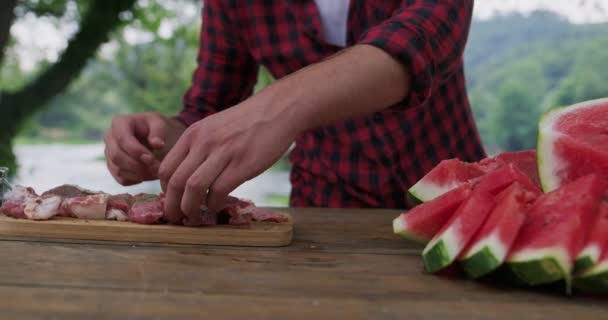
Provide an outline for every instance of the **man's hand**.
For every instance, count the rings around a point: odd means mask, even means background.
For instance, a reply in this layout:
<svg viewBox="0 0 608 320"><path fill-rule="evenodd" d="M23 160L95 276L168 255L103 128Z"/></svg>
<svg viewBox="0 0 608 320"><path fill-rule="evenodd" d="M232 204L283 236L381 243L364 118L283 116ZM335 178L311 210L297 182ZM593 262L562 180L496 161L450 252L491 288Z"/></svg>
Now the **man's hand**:
<svg viewBox="0 0 608 320"><path fill-rule="evenodd" d="M201 206L205 206L212 210L219 210L230 193L242 183L260 174L280 158L294 140L297 132L289 121L282 120L279 114L267 111L264 105L259 103L254 99L203 119L187 129L160 165L160 176L162 188L166 192L165 209L166 217L171 223L180 224L189 217L200 215Z"/></svg>
<svg viewBox="0 0 608 320"><path fill-rule="evenodd" d="M115 117L112 122L112 126L104 136L105 148L105 154L109 170L118 183L125 185L133 185L144 181L158 179L159 161L175 143L180 134L185 130L185 126L175 120L166 117L158 113L151 112Z"/></svg>

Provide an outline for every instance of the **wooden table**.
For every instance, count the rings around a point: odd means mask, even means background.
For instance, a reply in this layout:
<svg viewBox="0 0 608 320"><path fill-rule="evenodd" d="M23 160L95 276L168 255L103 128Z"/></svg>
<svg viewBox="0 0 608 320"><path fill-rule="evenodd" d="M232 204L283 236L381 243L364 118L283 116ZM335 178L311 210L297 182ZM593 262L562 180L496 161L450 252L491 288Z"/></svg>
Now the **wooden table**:
<svg viewBox="0 0 608 320"><path fill-rule="evenodd" d="M5 319L218 319L231 318L262 319L488 319L608 319L608 303L598 298L584 297L566 297L560 293L516 289L452 277L433 276L424 273L420 257L420 247L392 235L391 222L398 212L370 210L290 209L296 223L294 243L290 246L279 248L253 248L210 246L169 246L119 243L87 243L36 241L0 240L0 318Z"/></svg>

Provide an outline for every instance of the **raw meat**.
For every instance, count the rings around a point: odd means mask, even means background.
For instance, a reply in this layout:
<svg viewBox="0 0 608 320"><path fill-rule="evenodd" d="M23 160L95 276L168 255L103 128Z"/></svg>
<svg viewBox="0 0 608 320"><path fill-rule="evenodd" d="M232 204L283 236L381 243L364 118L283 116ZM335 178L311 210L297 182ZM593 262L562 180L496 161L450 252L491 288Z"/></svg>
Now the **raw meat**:
<svg viewBox="0 0 608 320"><path fill-rule="evenodd" d="M162 218L164 213L164 209L163 200L159 196L151 194L139 194L135 196L135 200L133 204L128 213L128 220L132 222L143 224L153 224L158 222Z"/></svg>
<svg viewBox="0 0 608 320"><path fill-rule="evenodd" d="M18 186L12 191L5 194L4 202L0 208L0 213L15 218L37 220L51 219L55 216L65 216L86 219L101 219L127 221L143 224L151 224L163 222L164 210L164 194L139 194L135 196L128 194L109 195L105 193L86 190L74 185L63 185L46 191L39 197L32 188ZM238 225L248 225L255 221L263 221L281 223L290 221L287 216L263 209L257 208L253 202L229 196L224 206L219 212L212 212L208 210L202 210L199 217L184 219L183 224L187 226L199 226L223 224Z"/></svg>
<svg viewBox="0 0 608 320"><path fill-rule="evenodd" d="M132 195L126 193L124 194L114 195L109 197L106 214L106 219L110 220L127 221L129 212L133 203L134 203L135 199Z"/></svg>
<svg viewBox="0 0 608 320"><path fill-rule="evenodd" d="M109 195L100 192L96 192L84 189L74 185L63 185L47 191L41 195L43 196L54 195L63 198L58 214L60 216L69 216L84 219L105 219Z"/></svg>

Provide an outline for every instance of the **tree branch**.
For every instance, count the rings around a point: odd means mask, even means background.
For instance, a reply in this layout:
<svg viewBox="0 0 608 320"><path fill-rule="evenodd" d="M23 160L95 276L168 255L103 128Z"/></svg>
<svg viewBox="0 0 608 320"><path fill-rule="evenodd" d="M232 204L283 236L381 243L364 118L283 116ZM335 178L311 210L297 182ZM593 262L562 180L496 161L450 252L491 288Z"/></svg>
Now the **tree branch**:
<svg viewBox="0 0 608 320"><path fill-rule="evenodd" d="M5 50L9 41L10 35L10 29L12 24L15 17L14 10L17 4L17 0L4 0L0 2L0 64L2 63L4 55Z"/></svg>
<svg viewBox="0 0 608 320"><path fill-rule="evenodd" d="M8 112L8 118L19 122L43 106L54 96L67 88L72 81L76 79L86 64L89 58L93 56L100 45L108 40L110 32L120 23L120 13L133 7L135 0L95 0L90 6L80 23L79 30L68 43L67 47L57 62L44 71L32 82L16 92L5 95L0 104L4 110L0 110L0 113Z"/></svg>

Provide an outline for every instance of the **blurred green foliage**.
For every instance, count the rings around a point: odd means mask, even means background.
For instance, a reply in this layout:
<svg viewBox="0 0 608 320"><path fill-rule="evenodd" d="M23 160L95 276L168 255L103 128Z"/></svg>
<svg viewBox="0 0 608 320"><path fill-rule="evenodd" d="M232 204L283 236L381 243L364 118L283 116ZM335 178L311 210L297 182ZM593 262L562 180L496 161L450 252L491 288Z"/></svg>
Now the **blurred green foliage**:
<svg viewBox="0 0 608 320"><path fill-rule="evenodd" d="M475 21L472 26L465 55L465 68L470 101L488 153L534 148L536 143L536 125L541 114L551 108L608 95L608 37L606 24L590 25L573 25L553 14L538 12L530 16L512 15L499 17L486 21ZM133 43L128 41L123 30L114 31L109 46L89 62L83 73L65 92L54 97L45 109L29 119L20 132L20 141L99 141L114 115L153 110L172 115L181 109L181 97L187 88L195 66L200 18L198 14L188 19L183 19L180 5L166 5L173 2L139 1L134 10L123 17L130 22L129 27L148 40ZM27 81L32 74L24 74L17 66L17 56L8 54L1 73L0 88L9 89ZM261 67L256 92L274 80L265 69ZM40 7L35 10L56 16L60 10ZM168 21L173 25L168 36L161 26ZM196 2L183 0L179 3L191 3L191 8L200 9ZM56 5L60 7L71 1L55 0ZM32 0L23 3L42 3Z"/></svg>

